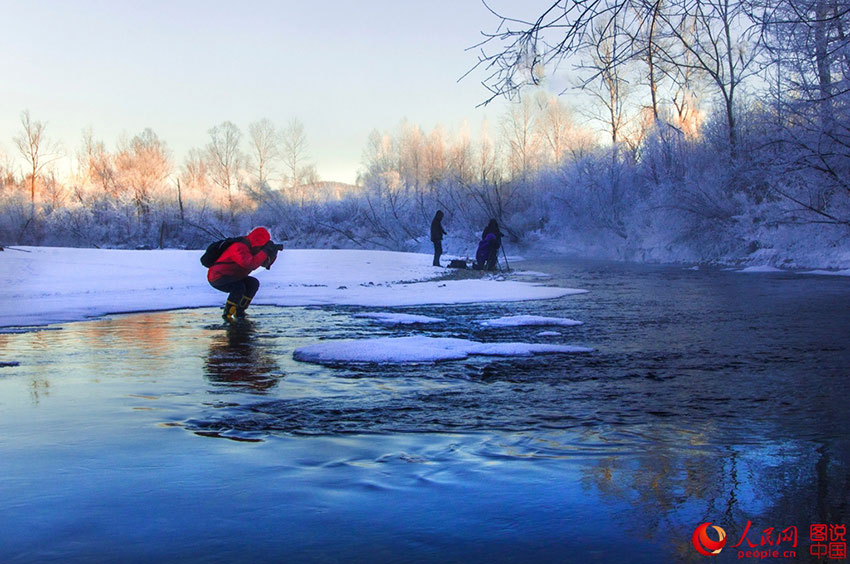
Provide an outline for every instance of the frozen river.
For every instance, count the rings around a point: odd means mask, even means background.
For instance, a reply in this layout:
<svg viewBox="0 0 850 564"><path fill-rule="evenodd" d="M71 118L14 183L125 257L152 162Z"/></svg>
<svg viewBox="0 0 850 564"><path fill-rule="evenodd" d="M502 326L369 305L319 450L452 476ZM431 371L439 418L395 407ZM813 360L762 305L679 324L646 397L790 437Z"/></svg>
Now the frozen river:
<svg viewBox="0 0 850 564"><path fill-rule="evenodd" d="M809 553L809 524L850 522L850 416L846 407L850 354L850 279L780 273L755 274L558 260L523 262L523 268L552 276L545 283L590 290L585 294L532 302L372 309L352 307L257 307L246 325L223 329L217 310L204 309L125 315L0 336L0 562L260 562L651 562L698 561L691 535L701 522L722 524L733 545L753 523L746 539L758 545L763 529L798 527L800 560ZM325 340L415 336L586 347L594 352L516 357L475 356L440 363L316 364L294 360L294 350ZM481 321L520 315L579 320L580 326L491 326ZM387 326L357 313L390 312L439 317L443 322ZM726 548L715 561L737 561L737 549Z"/></svg>

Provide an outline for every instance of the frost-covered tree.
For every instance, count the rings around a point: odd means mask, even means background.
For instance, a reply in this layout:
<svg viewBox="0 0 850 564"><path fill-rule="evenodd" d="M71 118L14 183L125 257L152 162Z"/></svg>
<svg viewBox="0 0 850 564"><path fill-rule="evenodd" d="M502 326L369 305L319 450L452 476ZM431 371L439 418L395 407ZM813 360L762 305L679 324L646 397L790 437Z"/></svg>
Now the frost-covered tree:
<svg viewBox="0 0 850 564"><path fill-rule="evenodd" d="M280 133L280 157L284 170L284 186L288 199L303 205L307 199L307 187L318 181L318 175L314 164L310 161L308 141L303 123L297 119L291 119Z"/></svg>
<svg viewBox="0 0 850 564"><path fill-rule="evenodd" d="M541 150L541 140L537 123L538 113L533 100L527 96L511 105L501 124L503 138L507 148L508 167L513 178L527 179L540 166Z"/></svg>
<svg viewBox="0 0 850 564"><path fill-rule="evenodd" d="M669 66L664 63L662 55L665 41L659 15L664 6L663 0L642 0L631 3L630 9L635 14L635 51L634 58L645 65L644 78L648 87L650 98L649 109L653 117L654 121L658 122L661 117L661 108L662 102L660 93L661 85L670 74Z"/></svg>
<svg viewBox="0 0 850 564"><path fill-rule="evenodd" d="M539 134L546 149L546 161L552 166L556 167L562 163L566 155L569 142L570 132L572 128L572 121L567 109L559 99L541 93L535 100L540 110L540 117L538 121Z"/></svg>
<svg viewBox="0 0 850 564"><path fill-rule="evenodd" d="M40 177L47 165L61 157L58 146L48 138L45 132L47 123L32 119L29 110L25 110L21 114L20 118L22 130L14 138L14 142L27 165L27 176L29 181L31 205L31 209L34 214L36 195L36 187Z"/></svg>
<svg viewBox="0 0 850 564"><path fill-rule="evenodd" d="M399 127L399 131L395 137L395 141L398 163L398 171L404 187L418 190L426 181L426 145L425 134L421 127L404 120Z"/></svg>
<svg viewBox="0 0 850 564"><path fill-rule="evenodd" d="M631 52L631 43L623 28L622 16L616 15L608 21L599 20L589 30L589 40L595 46L590 49L586 61L580 66L584 71L589 73L589 77L580 86L596 99L602 109L600 119L608 131L613 149L612 154L616 155L619 144L623 142L629 118L627 106L627 99L630 93L630 82L627 77L627 66Z"/></svg>
<svg viewBox="0 0 850 564"><path fill-rule="evenodd" d="M366 174L380 174L392 170L398 165L393 147L393 142L389 133L383 133L377 130L372 130L368 137L366 146L363 151L362 161L366 168Z"/></svg>
<svg viewBox="0 0 850 564"><path fill-rule="evenodd" d="M665 24L665 32L678 42L680 49L660 48L661 57L670 65L703 73L710 79L721 99L725 115L730 155L737 156L739 137L737 120L738 104L737 95L745 81L758 72L759 51L758 30L747 2L735 0L668 0L669 5L659 12L658 18ZM688 54L688 58L682 58L682 51Z"/></svg>
<svg viewBox="0 0 850 564"><path fill-rule="evenodd" d="M775 79L774 94L777 131L761 154L775 174L773 190L794 204L796 210L804 212L805 220L850 226L850 116L850 5L834 0L773 0L759 5L765 42Z"/></svg>
<svg viewBox="0 0 850 564"><path fill-rule="evenodd" d="M461 182L466 183L472 182L474 178L474 149L467 125L465 123L455 143L449 145L448 150L448 166L449 176Z"/></svg>
<svg viewBox="0 0 850 564"><path fill-rule="evenodd" d="M580 158L596 147L596 140L594 134L588 129L579 125L575 118L573 110L565 104L561 98L550 95L539 96L537 102L540 107L538 122L539 131L546 154L545 159L551 167L557 168L567 160Z"/></svg>
<svg viewBox="0 0 850 564"><path fill-rule="evenodd" d="M821 127L825 132L831 129L835 115L834 104L848 92L850 84L850 8L846 3L833 0L772 0L760 6L760 23L763 27L765 43L769 51L768 62L776 66L786 96L783 101L786 110L795 104L795 99L815 109Z"/></svg>
<svg viewBox="0 0 850 564"><path fill-rule="evenodd" d="M85 183L95 188L100 195L107 196L114 199L118 197L118 189L113 155L108 152L103 141L95 139L91 127L83 132L83 148L79 157L79 166L82 179Z"/></svg>
<svg viewBox="0 0 850 564"><path fill-rule="evenodd" d="M212 195L209 189L209 183L208 158L204 151L196 148L191 148L186 156L180 174L180 178L185 191L189 194L193 194L200 199L206 204Z"/></svg>
<svg viewBox="0 0 850 564"><path fill-rule="evenodd" d="M492 182L500 176L499 157L495 141L490 133L489 122L485 119L482 123L477 152L477 168L476 181L483 183Z"/></svg>
<svg viewBox="0 0 850 564"><path fill-rule="evenodd" d="M621 67L637 59L647 64L650 89L650 107L655 116L659 114L658 90L662 75L675 80L682 76L680 69L692 69L708 76L724 108L730 154L734 155L738 144L737 97L743 83L759 71L759 55L758 26L754 25L754 13L751 0L598 0L583 2L557 0L537 16L525 19L496 13L500 22L497 31L485 34L476 68L486 69L484 83L491 93L489 101L499 96L514 97L526 86L539 84L547 74L555 73L562 62L580 59L595 61L591 66L594 71L584 85L600 84L606 91L618 91L623 85ZM610 99L606 97L607 106L612 106Z"/></svg>
<svg viewBox="0 0 850 564"><path fill-rule="evenodd" d="M250 154L250 166L251 172L255 179L256 185L261 188L267 186L270 175L274 173L274 166L279 156L278 145L278 134L277 129L271 121L265 118L252 123L248 127Z"/></svg>
<svg viewBox="0 0 850 564"><path fill-rule="evenodd" d="M117 181L132 198L133 203L141 214L147 214L154 200L162 197L166 182L173 169L170 152L165 143L151 129L148 128L128 141L124 140L119 143L119 149L115 157Z"/></svg>
<svg viewBox="0 0 850 564"><path fill-rule="evenodd" d="M208 130L210 141L206 147L207 167L210 178L214 184L220 188L226 195L229 209L232 217L235 211L235 205L234 194L238 187L240 174L245 162L245 156L241 149L241 132L237 126L228 120Z"/></svg>
<svg viewBox="0 0 850 564"><path fill-rule="evenodd" d="M425 183L430 187L432 187L443 178L448 169L448 152L445 133L441 126L437 125L431 132L426 140L424 149L425 155L425 179Z"/></svg>

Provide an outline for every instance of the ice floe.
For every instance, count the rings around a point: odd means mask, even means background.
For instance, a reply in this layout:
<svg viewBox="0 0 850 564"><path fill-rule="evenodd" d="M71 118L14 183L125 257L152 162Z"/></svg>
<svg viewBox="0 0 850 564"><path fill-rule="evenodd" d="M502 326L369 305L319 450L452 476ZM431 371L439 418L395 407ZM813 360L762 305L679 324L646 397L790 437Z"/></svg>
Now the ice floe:
<svg viewBox="0 0 850 564"><path fill-rule="evenodd" d="M751 266L735 271L741 273L775 273L784 272L783 270L772 266L766 265L761 265L759 266Z"/></svg>
<svg viewBox="0 0 850 564"><path fill-rule="evenodd" d="M423 324L431 324L444 322L446 319L420 315L397 313L370 312L355 314L354 317L359 318L367 318L372 320L377 323L392 325Z"/></svg>
<svg viewBox="0 0 850 564"><path fill-rule="evenodd" d="M385 337L366 339L336 340L323 341L296 349L293 354L295 360L317 363L424 363L451 360L461 360L473 355L508 357L555 353L576 353L593 352L589 347L512 342L504 343L484 343L463 339L416 336L406 337Z"/></svg>
<svg viewBox="0 0 850 564"><path fill-rule="evenodd" d="M565 318L550 317L530 315L517 315L488 320L480 321L480 324L487 327L507 327L530 326L564 326L562 327L582 325L583 322Z"/></svg>

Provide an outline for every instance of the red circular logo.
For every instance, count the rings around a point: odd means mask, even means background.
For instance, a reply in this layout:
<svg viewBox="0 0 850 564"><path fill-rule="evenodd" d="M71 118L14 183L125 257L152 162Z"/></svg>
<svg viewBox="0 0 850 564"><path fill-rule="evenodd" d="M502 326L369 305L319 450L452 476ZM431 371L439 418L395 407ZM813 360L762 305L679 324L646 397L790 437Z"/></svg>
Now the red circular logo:
<svg viewBox="0 0 850 564"><path fill-rule="evenodd" d="M709 556L718 554L726 544L726 533L721 527L714 525L710 522L699 525L695 530L692 539L695 548L701 555ZM719 538L715 541L710 538L706 532L710 525L717 533Z"/></svg>

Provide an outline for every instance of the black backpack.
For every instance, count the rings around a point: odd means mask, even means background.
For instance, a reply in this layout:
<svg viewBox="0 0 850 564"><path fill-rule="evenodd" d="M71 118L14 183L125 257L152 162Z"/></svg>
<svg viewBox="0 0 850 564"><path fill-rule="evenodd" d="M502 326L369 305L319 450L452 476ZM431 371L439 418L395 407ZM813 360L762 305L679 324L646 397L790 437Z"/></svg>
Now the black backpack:
<svg viewBox="0 0 850 564"><path fill-rule="evenodd" d="M209 245L203 255L201 256L200 261L204 267L209 268L213 266L230 245L240 241L250 246L246 237L231 237L216 241Z"/></svg>

